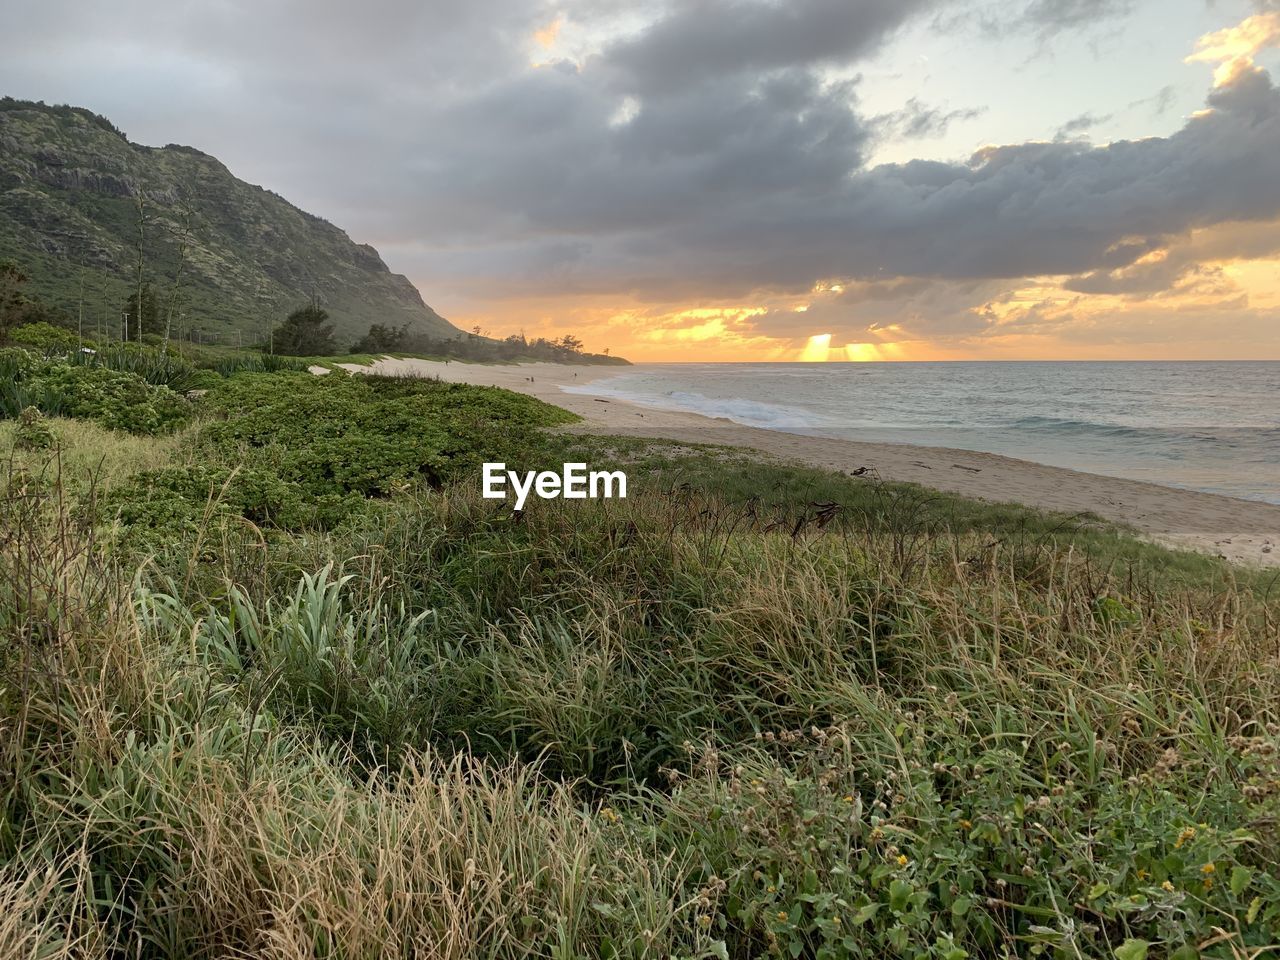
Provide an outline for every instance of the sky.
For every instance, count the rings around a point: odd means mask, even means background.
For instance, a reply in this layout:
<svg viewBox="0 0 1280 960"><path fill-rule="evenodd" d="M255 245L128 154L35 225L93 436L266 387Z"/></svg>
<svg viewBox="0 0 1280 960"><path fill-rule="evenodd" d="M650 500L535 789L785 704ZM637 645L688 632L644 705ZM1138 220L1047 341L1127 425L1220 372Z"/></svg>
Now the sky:
<svg viewBox="0 0 1280 960"><path fill-rule="evenodd" d="M113 3L0 1L10 45L0 64L0 94L84 106L107 116L138 143L188 143L220 158L237 176L269 188L375 246L446 318L497 337L578 335L590 349L645 360L1280 359L1280 0L447 0L119 0Z"/></svg>

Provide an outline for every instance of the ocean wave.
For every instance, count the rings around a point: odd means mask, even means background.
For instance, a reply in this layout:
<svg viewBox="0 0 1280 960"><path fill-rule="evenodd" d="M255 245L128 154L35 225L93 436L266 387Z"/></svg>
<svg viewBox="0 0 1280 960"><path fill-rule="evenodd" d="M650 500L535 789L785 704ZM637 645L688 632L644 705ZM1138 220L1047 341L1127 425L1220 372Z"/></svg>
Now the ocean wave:
<svg viewBox="0 0 1280 960"><path fill-rule="evenodd" d="M563 387L565 392L610 398L650 408L689 412L713 418L723 418L742 425L781 430L800 430L815 429L832 425L823 416L809 409L741 398L716 398L692 391L670 390L659 393L650 393L593 384L589 385Z"/></svg>
<svg viewBox="0 0 1280 960"><path fill-rule="evenodd" d="M1166 444L1219 444L1232 447L1262 443L1269 444L1280 443L1280 427L1172 426L1151 426L1129 425L1032 415L1014 419L1008 424L1011 429L1027 432L1100 437Z"/></svg>

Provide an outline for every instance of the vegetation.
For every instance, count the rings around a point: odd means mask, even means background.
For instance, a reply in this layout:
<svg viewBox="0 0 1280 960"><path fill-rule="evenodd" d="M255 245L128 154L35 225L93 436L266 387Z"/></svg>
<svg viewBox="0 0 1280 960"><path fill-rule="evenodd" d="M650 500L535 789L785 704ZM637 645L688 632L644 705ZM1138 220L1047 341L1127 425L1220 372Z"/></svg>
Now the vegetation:
<svg viewBox="0 0 1280 960"><path fill-rule="evenodd" d="M271 352L289 356L326 356L334 353L336 349L333 333L333 326L329 321L329 315L315 303L291 312L284 322L271 333Z"/></svg>
<svg viewBox="0 0 1280 960"><path fill-rule="evenodd" d="M36 359L13 348L0 354L0 417L15 418L30 407L43 414L91 420L109 428L137 434L161 434L169 432L189 420L192 406L186 399L166 387L154 386L138 375L105 367Z"/></svg>
<svg viewBox="0 0 1280 960"><path fill-rule="evenodd" d="M60 319L57 314L31 295L28 289L29 277L14 260L0 258L0 341L4 341L13 329L29 324L42 324L52 319Z"/></svg>
<svg viewBox="0 0 1280 960"><path fill-rule="evenodd" d="M29 277L28 292L99 339L121 338L124 313L130 314L130 340L138 339L137 317L143 317L143 333L161 334L170 326L173 339L236 346L260 341L297 303L322 301L345 344L375 323L391 324L443 339L464 336L426 305L407 278L391 273L373 248L353 242L341 229L292 205L271 192L239 180L217 159L188 146L154 148L132 143L105 118L79 108L0 98L5 148L0 153L0 261L12 258ZM4 322L5 277L0 269L0 325Z"/></svg>
<svg viewBox="0 0 1280 960"><path fill-rule="evenodd" d="M0 423L0 768L0 955L42 957L1093 957L1255 957L1280 943L1280 660L1274 592L1264 576L1136 542L1091 518L1054 517L702 449L546 431L570 416L524 396L439 382L285 371L232 373L194 401L179 435L112 435L102 411ZM532 469L571 459L629 470L627 501L534 501L519 515L479 497L477 462L490 457ZM12 350L0 359L26 383L59 362Z"/></svg>
<svg viewBox="0 0 1280 960"><path fill-rule="evenodd" d="M457 358L473 362L529 362L533 361L566 363L627 364L625 359L602 354L584 352L582 340L569 333L554 341L544 338L526 339L522 334L496 340L480 334L479 328L466 338L441 338L412 332L406 327L396 328L374 323L365 336L351 346L351 354L407 354L421 356Z"/></svg>

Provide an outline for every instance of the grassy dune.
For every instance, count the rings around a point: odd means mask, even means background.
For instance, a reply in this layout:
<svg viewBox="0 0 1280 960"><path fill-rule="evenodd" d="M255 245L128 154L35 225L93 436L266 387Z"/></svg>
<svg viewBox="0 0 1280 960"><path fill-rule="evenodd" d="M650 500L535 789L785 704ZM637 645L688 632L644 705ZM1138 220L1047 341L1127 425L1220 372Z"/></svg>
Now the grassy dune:
<svg viewBox="0 0 1280 960"><path fill-rule="evenodd" d="M747 459L725 451L545 432L563 413L498 390L283 372L234 374L198 401L179 434L127 438L81 421L47 419L54 447L12 452L16 427L0 423L0 652L0 955L34 957L1122 957L1260 956L1280 943L1280 607L1266 577L1139 543L1089 517L1055 517ZM570 458L625 466L632 481L627 501L536 502L516 517L478 496L479 458L546 467Z"/></svg>

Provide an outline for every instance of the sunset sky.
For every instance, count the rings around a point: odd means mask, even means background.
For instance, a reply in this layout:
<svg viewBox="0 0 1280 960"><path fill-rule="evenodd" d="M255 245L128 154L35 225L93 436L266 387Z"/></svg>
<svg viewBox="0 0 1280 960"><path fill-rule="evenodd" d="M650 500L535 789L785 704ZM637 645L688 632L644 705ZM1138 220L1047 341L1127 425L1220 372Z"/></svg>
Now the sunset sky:
<svg viewBox="0 0 1280 960"><path fill-rule="evenodd" d="M379 249L393 270L409 275L429 303L460 326L499 335L581 335L589 347L642 360L1145 358L1280 358L1280 90L1280 0L1037 0L997 3L932 0L567 0L368 0L72 3L6 4L5 26L16 42L0 62L0 94L87 106L106 115L140 143L189 143Z"/></svg>

